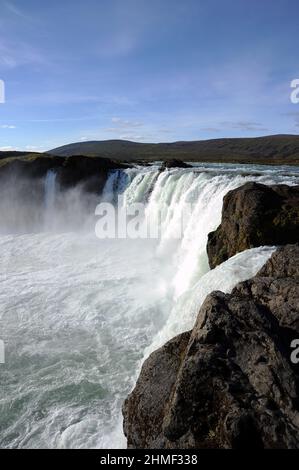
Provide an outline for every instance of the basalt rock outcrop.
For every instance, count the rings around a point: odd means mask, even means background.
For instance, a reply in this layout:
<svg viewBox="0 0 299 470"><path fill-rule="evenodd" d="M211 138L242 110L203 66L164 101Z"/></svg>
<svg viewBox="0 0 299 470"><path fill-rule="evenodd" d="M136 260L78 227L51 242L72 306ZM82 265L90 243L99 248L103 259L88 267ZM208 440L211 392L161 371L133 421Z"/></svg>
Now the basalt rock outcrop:
<svg viewBox="0 0 299 470"><path fill-rule="evenodd" d="M28 231L37 230L45 226L46 215L45 211L46 207L47 176L51 170L55 174L54 185L56 218L62 220L62 212L69 215L65 217L65 229L74 230L74 220L78 221L76 228L83 222L79 220L79 205L82 214L93 214L107 180L109 172L116 169L127 168L127 166L107 159L80 156L68 157L54 157L50 155L42 155L33 154L26 156L11 156L0 160L0 226L8 233L23 233ZM66 206L72 207L64 201L70 201L70 197L73 202L73 212L72 217Z"/></svg>
<svg viewBox="0 0 299 470"><path fill-rule="evenodd" d="M267 186L252 182L230 192L224 197L221 224L216 231L209 234L207 249L210 267L213 268L237 253L250 248L266 245L280 245L299 242L299 186L292 187L284 185Z"/></svg>
<svg viewBox="0 0 299 470"><path fill-rule="evenodd" d="M249 449L268 448L299 448L299 366L292 362L292 340L299 337L299 245L288 245L278 249L255 277L236 286L229 296L217 291L208 296L200 310L193 330L178 336L150 356L144 364L135 388L124 404L124 429L130 448L245 448Z"/></svg>
<svg viewBox="0 0 299 470"><path fill-rule="evenodd" d="M61 157L57 157L45 154L41 154L22 158L23 157L14 158L12 157L2 160L0 168L0 179L2 176L6 180L11 177L13 178L32 179L43 178L49 170L54 170L57 174L59 184L62 189L76 186L78 184L82 184L87 191L99 193L103 187L107 179L108 171L116 169L126 168L129 166L109 159L104 158L80 156Z"/></svg>
<svg viewBox="0 0 299 470"><path fill-rule="evenodd" d="M163 161L162 167L162 171L167 170L165 169L180 168L191 168L191 165L181 160L173 159L172 159L164 162Z"/></svg>

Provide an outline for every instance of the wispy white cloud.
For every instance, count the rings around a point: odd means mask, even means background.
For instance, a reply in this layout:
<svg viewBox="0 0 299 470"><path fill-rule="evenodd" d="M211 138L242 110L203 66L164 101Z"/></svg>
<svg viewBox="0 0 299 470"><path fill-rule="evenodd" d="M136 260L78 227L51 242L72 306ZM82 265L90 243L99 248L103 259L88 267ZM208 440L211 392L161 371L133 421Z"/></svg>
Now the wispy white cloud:
<svg viewBox="0 0 299 470"><path fill-rule="evenodd" d="M133 129L142 127L144 126L143 122L126 120L119 117L113 117L111 120L112 124L113 122L114 127L113 127L106 129L107 131L112 132L118 132L119 130L128 129Z"/></svg>
<svg viewBox="0 0 299 470"><path fill-rule="evenodd" d="M49 61L45 57L37 48L30 45L23 41L7 41L4 37L0 38L0 65L4 68L12 69L19 66L36 64L41 65L49 65Z"/></svg>
<svg viewBox="0 0 299 470"><path fill-rule="evenodd" d="M32 17L27 14L14 3L12 1L4 0L3 3L3 4L7 11L18 17L22 19L27 19L25 20L32 19L30 18Z"/></svg>
<svg viewBox="0 0 299 470"><path fill-rule="evenodd" d="M222 131L232 130L236 130L248 132L264 132L270 130L262 124L258 122L246 120L237 120L235 121L228 121L214 122L214 125L206 126L200 128L201 131L211 133L218 133Z"/></svg>
<svg viewBox="0 0 299 470"><path fill-rule="evenodd" d="M16 126L14 125L2 124L1 126L0 124L0 128L3 129L16 129Z"/></svg>
<svg viewBox="0 0 299 470"><path fill-rule="evenodd" d="M26 145L25 149L27 150L25 151L39 152L43 152L45 149L45 147L41 145Z"/></svg>
<svg viewBox="0 0 299 470"><path fill-rule="evenodd" d="M98 116L87 116L83 117L72 117L74 118L68 117L59 118L39 119L26 119L22 120L22 122L33 123L55 123L74 122L89 121L93 120L98 119Z"/></svg>
<svg viewBox="0 0 299 470"><path fill-rule="evenodd" d="M17 105L42 106L47 105L51 106L60 105L79 105L84 104L99 105L112 107L122 107L126 108L132 106L134 103L124 96L108 95L107 94L85 93L79 90L78 92L75 91L48 89L43 92L33 92L19 95L14 97L12 103ZM86 118L77 117L76 120L82 119ZM99 115L93 117L99 118Z"/></svg>
<svg viewBox="0 0 299 470"><path fill-rule="evenodd" d="M154 25L158 22L160 17L154 9L154 12L147 0L126 0L126 2L122 1L117 1L111 2L111 8L103 10L103 15L104 19L102 28L95 43L95 52L99 57L106 58L126 57L142 47L149 34L152 40Z"/></svg>
<svg viewBox="0 0 299 470"><path fill-rule="evenodd" d="M145 140L145 135L136 134L136 130L139 129L144 128L144 123L139 121L133 121L125 119L118 117L113 117L111 120L113 127L104 128L104 132L113 134L114 137L120 139L125 140L140 141Z"/></svg>
<svg viewBox="0 0 299 470"><path fill-rule="evenodd" d="M119 31L112 35L111 37L103 38L98 46L96 51L98 55L104 58L122 56L126 56L136 48L138 43L137 37L135 36L133 31Z"/></svg>
<svg viewBox="0 0 299 470"><path fill-rule="evenodd" d="M203 127L202 126L201 131L211 133L216 133L220 132L220 129L216 127Z"/></svg>
<svg viewBox="0 0 299 470"><path fill-rule="evenodd" d="M234 129L246 131L265 131L270 130L261 124L257 122L248 121L244 120L233 122L235 121L225 121L220 123L220 127L223 128L230 129Z"/></svg>
<svg viewBox="0 0 299 470"><path fill-rule="evenodd" d="M143 123L141 122L135 121L125 120L119 117L113 117L111 121L114 123L115 123L120 127L139 127L143 125Z"/></svg>
<svg viewBox="0 0 299 470"><path fill-rule="evenodd" d="M145 139L145 137L140 135L130 134L119 135L119 139L123 140L136 141L144 141Z"/></svg>
<svg viewBox="0 0 299 470"><path fill-rule="evenodd" d="M18 147L10 146L2 146L1 148L0 146L0 151L4 152L7 151L18 151L19 149Z"/></svg>

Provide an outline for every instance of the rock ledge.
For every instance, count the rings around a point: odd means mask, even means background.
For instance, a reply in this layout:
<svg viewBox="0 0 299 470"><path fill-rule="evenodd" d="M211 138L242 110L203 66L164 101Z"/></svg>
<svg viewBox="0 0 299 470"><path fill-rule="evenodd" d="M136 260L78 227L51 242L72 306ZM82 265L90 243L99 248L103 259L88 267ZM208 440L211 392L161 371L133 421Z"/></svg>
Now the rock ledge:
<svg viewBox="0 0 299 470"><path fill-rule="evenodd" d="M224 197L221 224L216 231L209 235L207 250L211 269L215 267L241 251L251 248L266 245L282 245L299 242L299 186L292 187L284 185L267 186L252 182L231 191Z"/></svg>
<svg viewBox="0 0 299 470"><path fill-rule="evenodd" d="M193 330L178 336L150 356L143 367L135 388L124 404L124 428L130 448L299 448L299 366L291 362L291 341L299 336L299 245L288 245L277 250L263 268L253 279L239 284L229 296L217 291L208 296L199 313Z"/></svg>

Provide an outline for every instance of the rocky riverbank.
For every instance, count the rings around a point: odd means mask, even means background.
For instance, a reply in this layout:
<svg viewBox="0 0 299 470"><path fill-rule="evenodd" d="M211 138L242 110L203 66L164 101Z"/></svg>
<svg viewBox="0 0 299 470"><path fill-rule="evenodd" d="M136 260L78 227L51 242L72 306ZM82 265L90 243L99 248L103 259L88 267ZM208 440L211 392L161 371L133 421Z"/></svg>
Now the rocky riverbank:
<svg viewBox="0 0 299 470"><path fill-rule="evenodd" d="M212 267L236 253L250 247L277 243L281 245L257 275L252 279L237 285L230 295L214 292L208 296L200 310L193 330L180 335L152 354L144 364L135 388L124 404L124 430L131 448L299 448L299 366L292 359L292 342L299 337L299 252L298 187L278 186L268 188L264 186L250 183L228 194L224 201L222 223L220 227L209 239L209 254Z"/></svg>
<svg viewBox="0 0 299 470"><path fill-rule="evenodd" d="M209 235L207 250L211 269L215 267L236 254L247 249L265 245L284 245L290 243L295 243L299 241L299 186L292 187L285 185L268 186L252 182L244 185L240 188L229 192L224 198L222 216L222 221L217 230Z"/></svg>

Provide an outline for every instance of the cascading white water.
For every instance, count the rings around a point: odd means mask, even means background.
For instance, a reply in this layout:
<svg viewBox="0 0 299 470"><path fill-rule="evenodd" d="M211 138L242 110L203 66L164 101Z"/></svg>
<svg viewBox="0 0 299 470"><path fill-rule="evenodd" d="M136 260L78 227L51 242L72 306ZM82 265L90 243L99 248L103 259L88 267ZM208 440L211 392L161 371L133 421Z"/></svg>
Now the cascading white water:
<svg viewBox="0 0 299 470"><path fill-rule="evenodd" d="M103 192L101 197L105 202L116 203L118 197L125 191L126 187L130 184L132 179L136 173L136 169L132 169L127 171L119 170L111 171L108 176L107 181L104 187Z"/></svg>
<svg viewBox="0 0 299 470"><path fill-rule="evenodd" d="M275 178L270 174L264 171L260 176L252 176L248 170L246 175L231 172L223 173L196 169L179 169L161 172L157 169L146 169L138 173L129 185L124 193L124 204L128 205L137 202L142 202L146 204L145 217L145 224L160 225L161 236L158 243L156 255L166 260L171 269L171 285L175 300L194 286L197 281L209 270L206 249L208 234L217 228L221 218L223 198L227 192L240 186L248 181L256 180L264 184L270 184L275 182ZM291 176L284 179L289 184L297 183L296 177ZM181 231L183 221L184 230Z"/></svg>
<svg viewBox="0 0 299 470"><path fill-rule="evenodd" d="M208 232L217 227L221 217L222 199L227 191L253 180L267 184L276 183L296 184L299 180L298 171L291 169L275 172L273 168L225 167L203 165L195 169L174 169L161 173L158 167L139 168L111 173L101 200L116 201L119 194L123 196L122 203L128 205L135 202L143 202L146 206L144 223L161 220L161 238L140 240L98 240L93 233L43 233L0 236L0 262L5 268L0 274L0 313L1 339L5 341L6 365L1 365L0 428L0 447L60 447L65 448L120 447L125 445L121 424L121 405L133 386L143 358L174 335L191 328L203 299L211 290L220 289L229 292L236 283L254 275L271 254L273 248L259 248L242 253L212 271L208 270L206 244ZM45 183L45 207L55 212L55 176L48 173ZM181 238L174 237L185 214L184 232ZM191 203L191 212L185 213L186 203Z"/></svg>
<svg viewBox="0 0 299 470"><path fill-rule="evenodd" d="M237 284L254 276L262 267L274 252L276 247L260 247L244 251L236 255L220 265L213 270L207 272L191 289L181 296L174 305L165 325L158 333L149 347L145 352L144 359L152 352L160 347L172 338L181 333L192 329L199 310L207 295L214 291L221 291L225 293L230 293Z"/></svg>
<svg viewBox="0 0 299 470"><path fill-rule="evenodd" d="M53 170L48 170L45 178L44 185L44 224L46 229L51 229L51 222L54 218L55 206L55 202L57 186L56 182L57 176L56 172Z"/></svg>
<svg viewBox="0 0 299 470"><path fill-rule="evenodd" d="M55 201L56 185L56 177L57 175L55 171L51 170L49 170L46 175L45 180L45 208L48 210L53 210L54 208Z"/></svg>
<svg viewBox="0 0 299 470"><path fill-rule="evenodd" d="M109 174L109 175L105 186L103 192L103 199L108 202L114 202L115 193L117 190L117 183L119 178L120 172L118 171L114 171Z"/></svg>

